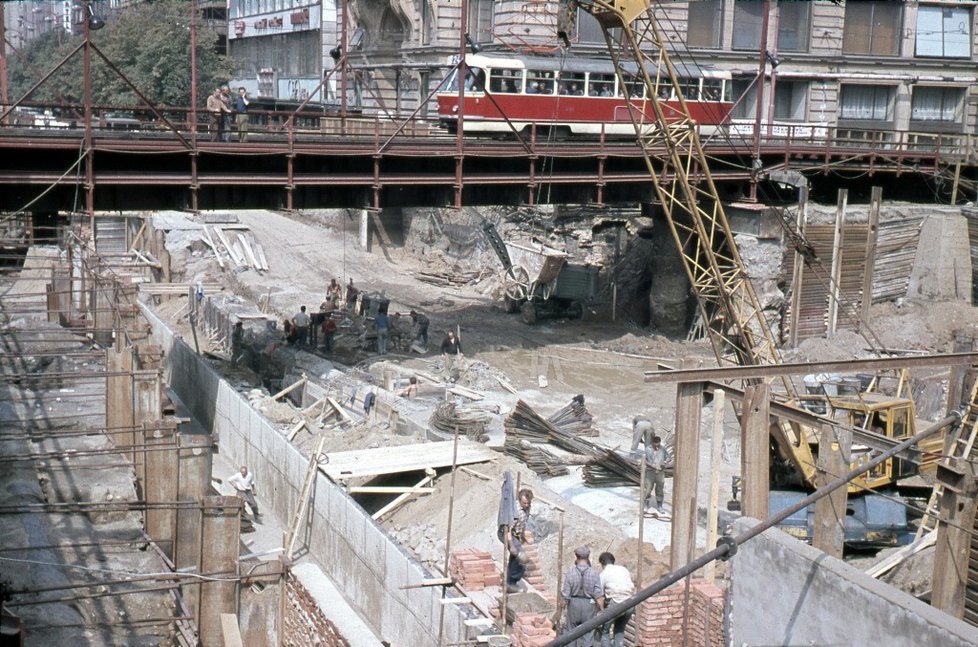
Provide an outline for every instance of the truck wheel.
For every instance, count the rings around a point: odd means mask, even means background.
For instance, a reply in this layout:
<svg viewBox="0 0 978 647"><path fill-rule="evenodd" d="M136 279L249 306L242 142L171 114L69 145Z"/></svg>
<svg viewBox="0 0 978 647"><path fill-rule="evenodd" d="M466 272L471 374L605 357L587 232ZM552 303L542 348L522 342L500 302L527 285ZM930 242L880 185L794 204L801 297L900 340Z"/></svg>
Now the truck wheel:
<svg viewBox="0 0 978 647"><path fill-rule="evenodd" d="M572 301L568 306L565 312L567 317L571 319L583 319L584 310L582 302L578 301Z"/></svg>
<svg viewBox="0 0 978 647"><path fill-rule="evenodd" d="M505 311L510 314L514 314L520 311L521 301L517 299L514 299L506 295L504 298L505 307Z"/></svg>
<svg viewBox="0 0 978 647"><path fill-rule="evenodd" d="M521 318L524 323L531 326L535 324L537 320L537 314L535 305L531 302L525 302L520 310L521 314Z"/></svg>

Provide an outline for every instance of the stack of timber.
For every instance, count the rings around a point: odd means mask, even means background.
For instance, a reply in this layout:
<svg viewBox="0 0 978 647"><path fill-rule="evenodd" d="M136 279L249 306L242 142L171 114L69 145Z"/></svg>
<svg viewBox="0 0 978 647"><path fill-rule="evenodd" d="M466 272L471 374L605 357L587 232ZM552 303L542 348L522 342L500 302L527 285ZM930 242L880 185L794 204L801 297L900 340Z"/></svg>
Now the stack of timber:
<svg viewBox="0 0 978 647"><path fill-rule="evenodd" d="M600 433L593 427L593 417L586 407L583 395L576 395L569 403L547 418L552 425L564 432L578 436L589 436L596 437Z"/></svg>
<svg viewBox="0 0 978 647"><path fill-rule="evenodd" d="M526 440L520 440L507 433L504 443L504 452L519 459L530 469L540 476L547 477L564 475L568 473L568 469L562 461L543 446Z"/></svg>
<svg viewBox="0 0 978 647"><path fill-rule="evenodd" d="M972 263L972 303L978 303L978 209L970 208L962 208L962 214L966 217L968 227L970 247L970 252Z"/></svg>
<svg viewBox="0 0 978 647"><path fill-rule="evenodd" d="M591 487L615 487L637 485L641 484L641 471L640 454L634 455L614 450L607 449L602 456L596 458L585 465L582 471L585 484ZM674 448L663 443L669 456L665 472L667 476L672 476L672 466L674 462Z"/></svg>
<svg viewBox="0 0 978 647"><path fill-rule="evenodd" d="M471 440L482 443L487 442L489 438L485 431L490 419L490 413L483 409L460 406L451 401L442 401L433 413L429 421L430 425L444 432L453 433L457 430Z"/></svg>
<svg viewBox="0 0 978 647"><path fill-rule="evenodd" d="M474 272L435 273L433 272L415 272L414 276L419 280L427 283L444 287L457 286L465 286L477 282L481 277L480 273Z"/></svg>
<svg viewBox="0 0 978 647"><path fill-rule="evenodd" d="M600 452L593 442L579 438L573 433L556 426L541 416L522 400L518 400L513 410L505 420L504 425L507 436L511 435L515 438L528 440L529 442L540 443L550 442L561 448L576 454L595 456Z"/></svg>
<svg viewBox="0 0 978 647"><path fill-rule="evenodd" d="M228 257L235 268L249 267L261 272L269 271L269 266L263 248L257 241L246 225L227 225L221 226L213 225L214 234L212 235L209 227L205 225L203 229L203 241L213 249L220 266L224 268L224 254Z"/></svg>

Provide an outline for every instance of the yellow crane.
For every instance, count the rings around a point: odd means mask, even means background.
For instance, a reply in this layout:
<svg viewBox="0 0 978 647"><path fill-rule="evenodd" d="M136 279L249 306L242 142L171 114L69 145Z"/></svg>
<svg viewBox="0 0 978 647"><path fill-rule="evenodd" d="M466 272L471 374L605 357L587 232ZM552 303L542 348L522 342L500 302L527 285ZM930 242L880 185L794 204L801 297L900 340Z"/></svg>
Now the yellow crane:
<svg viewBox="0 0 978 647"><path fill-rule="evenodd" d="M631 115L663 219L668 224L683 261L685 271L696 296L699 312L720 365L761 365L782 363L780 353L740 256L716 186L670 52L676 46L664 36L649 0L565 0L558 16L558 32L574 34L578 7L592 15L601 26L621 87L645 87L643 96L633 95ZM855 404L842 405L854 425L861 421L865 428L897 441L915 434L913 402L907 398L858 398ZM778 422L770 428L780 457L796 471L799 481L813 488L816 469L813 446L817 444L817 430L804 429L794 423ZM888 466L853 482L851 490L891 485L907 471ZM789 377L780 378L781 393L776 394L791 405L800 406L799 394ZM670 94L678 99L678 108L657 99ZM881 427L871 427L867 422L873 419L889 421Z"/></svg>

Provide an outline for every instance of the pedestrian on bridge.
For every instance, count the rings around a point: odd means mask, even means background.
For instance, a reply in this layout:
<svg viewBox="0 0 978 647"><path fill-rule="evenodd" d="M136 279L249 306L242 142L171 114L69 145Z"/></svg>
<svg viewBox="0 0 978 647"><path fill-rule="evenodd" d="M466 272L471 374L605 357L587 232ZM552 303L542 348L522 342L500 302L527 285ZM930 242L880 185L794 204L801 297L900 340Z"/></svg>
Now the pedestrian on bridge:
<svg viewBox="0 0 978 647"><path fill-rule="evenodd" d="M212 94L207 98L206 107L210 117L209 128L211 136L209 141L213 141L223 140L224 120L224 114L226 110L222 97L220 88L215 88Z"/></svg>
<svg viewBox="0 0 978 647"><path fill-rule="evenodd" d="M238 87L238 95L235 100L235 120L237 128L239 142L246 142L248 137L249 123L248 107L250 102L247 91L244 87Z"/></svg>

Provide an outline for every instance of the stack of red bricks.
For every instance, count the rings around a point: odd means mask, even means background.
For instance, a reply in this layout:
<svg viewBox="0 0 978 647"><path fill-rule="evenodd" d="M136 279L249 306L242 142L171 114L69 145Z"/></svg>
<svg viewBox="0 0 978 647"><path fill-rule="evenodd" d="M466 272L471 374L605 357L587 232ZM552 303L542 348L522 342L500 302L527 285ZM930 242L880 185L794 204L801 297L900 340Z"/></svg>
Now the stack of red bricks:
<svg viewBox="0 0 978 647"><path fill-rule="evenodd" d="M539 552L536 545L529 536L523 544L523 549L527 556L526 570L523 578L538 592L545 593L547 589L543 573L540 565Z"/></svg>
<svg viewBox="0 0 978 647"><path fill-rule="evenodd" d="M501 575L494 562L490 553L472 548L453 550L449 562L449 574L465 591L475 591L482 590L488 586L500 586L502 581Z"/></svg>
<svg viewBox="0 0 978 647"><path fill-rule="evenodd" d="M687 601L685 582L679 582L640 604L626 634L635 646L688 647L710 647L723 643L723 622L724 592L717 586L704 580L692 580Z"/></svg>
<svg viewBox="0 0 978 647"><path fill-rule="evenodd" d="M556 635L553 623L544 614L534 613L518 613L512 626L513 632L511 636L513 647L540 647L555 639Z"/></svg>

